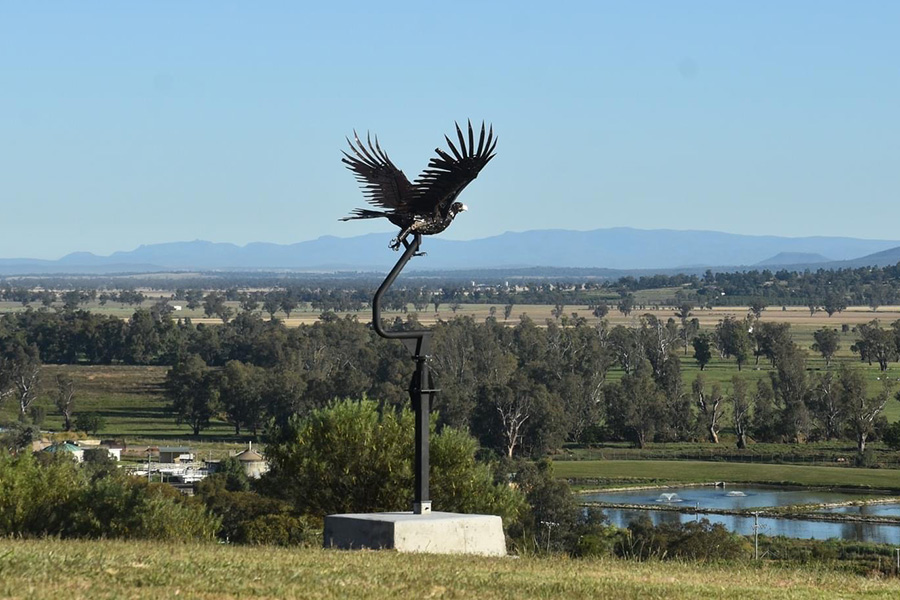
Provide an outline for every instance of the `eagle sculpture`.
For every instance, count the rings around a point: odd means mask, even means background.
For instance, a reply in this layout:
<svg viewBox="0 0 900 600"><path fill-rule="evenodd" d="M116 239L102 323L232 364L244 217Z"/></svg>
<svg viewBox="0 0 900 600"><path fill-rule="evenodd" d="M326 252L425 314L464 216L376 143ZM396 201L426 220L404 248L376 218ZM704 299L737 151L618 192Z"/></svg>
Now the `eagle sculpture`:
<svg viewBox="0 0 900 600"><path fill-rule="evenodd" d="M354 132L355 144L348 139L352 154L345 152L342 160L356 175L368 202L383 210L355 209L341 221L357 219L385 218L402 230L391 242L390 247L397 250L410 234L432 235L442 232L450 225L457 214L468 209L464 204L457 201L459 195L493 157L497 141L490 126L487 135L483 122L477 144L470 120L467 139L457 123L458 147L445 135L450 152L436 148L437 157L432 158L427 166L414 183L410 183L404 173L394 165L380 146L376 135L374 142L368 135L365 145Z"/></svg>

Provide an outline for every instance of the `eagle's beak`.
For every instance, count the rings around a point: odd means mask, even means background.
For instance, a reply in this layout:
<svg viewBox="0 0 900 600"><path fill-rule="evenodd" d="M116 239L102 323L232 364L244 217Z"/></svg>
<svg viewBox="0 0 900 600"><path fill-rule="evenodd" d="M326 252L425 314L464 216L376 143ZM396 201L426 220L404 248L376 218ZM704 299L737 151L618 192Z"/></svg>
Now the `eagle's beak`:
<svg viewBox="0 0 900 600"><path fill-rule="evenodd" d="M460 212L464 212L468 210L468 209L467 205L463 204L462 205L460 211Z"/></svg>

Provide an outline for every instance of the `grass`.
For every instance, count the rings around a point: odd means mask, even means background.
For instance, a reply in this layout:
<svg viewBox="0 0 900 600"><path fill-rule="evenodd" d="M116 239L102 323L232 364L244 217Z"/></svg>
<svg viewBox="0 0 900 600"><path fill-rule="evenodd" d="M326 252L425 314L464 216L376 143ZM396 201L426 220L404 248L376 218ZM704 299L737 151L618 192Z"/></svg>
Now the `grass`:
<svg viewBox="0 0 900 600"><path fill-rule="evenodd" d="M812 486L842 486L899 490L900 486L900 470L815 466L684 461L620 460L605 460L601 461L559 461L554 463L555 476L568 479L596 479L611 485L640 481L659 483L703 483L719 481L779 484L787 483Z"/></svg>
<svg viewBox="0 0 900 600"><path fill-rule="evenodd" d="M897 598L900 593L900 579L875 579L819 568L798 568L742 563L706 564L671 562L634 562L614 559L518 558L491 558L425 555L402 555L388 551L344 551L215 545L177 545L147 542L26 540L0 540L0 597L14 599L102 599L213 598L304 598L393 599L412 598L547 599L551 598L692 599L734 599Z"/></svg>
<svg viewBox="0 0 900 600"><path fill-rule="evenodd" d="M52 399L55 388L55 378L58 373L64 373L73 379L76 391L75 412L98 412L105 418L106 425L100 433L103 437L122 437L183 438L190 437L191 431L187 425L178 426L167 408L169 403L164 396L163 386L168 368L151 366L89 366L45 365L42 375L43 389L36 404L45 407L47 414L43 427L49 429L62 430L64 421L57 412ZM210 429L202 433L203 437L217 439L233 433L233 429L224 421L216 421ZM3 407L4 417L14 416L17 408L12 402Z"/></svg>
<svg viewBox="0 0 900 600"><path fill-rule="evenodd" d="M564 448L563 452L554 455L554 460L675 460L724 461L740 463L775 463L829 466L850 466L857 457L858 451L855 442L848 440L796 444L778 443L753 443L744 449L737 449L734 434L727 430L720 435L720 444L704 442L671 442L647 443L644 448L637 448L627 442L614 442L586 447L573 445ZM872 464L890 468L900 468L900 453L891 450L880 442L867 444L867 448L872 450Z"/></svg>

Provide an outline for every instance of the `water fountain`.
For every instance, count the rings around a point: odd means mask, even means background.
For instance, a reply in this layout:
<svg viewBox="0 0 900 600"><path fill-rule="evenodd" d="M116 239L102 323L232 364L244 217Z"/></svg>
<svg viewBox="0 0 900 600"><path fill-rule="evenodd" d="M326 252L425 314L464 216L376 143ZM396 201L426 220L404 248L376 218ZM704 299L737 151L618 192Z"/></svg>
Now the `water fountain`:
<svg viewBox="0 0 900 600"><path fill-rule="evenodd" d="M677 493L662 493L657 500L657 502L667 503L671 503L682 502L682 500Z"/></svg>
<svg viewBox="0 0 900 600"><path fill-rule="evenodd" d="M741 491L735 490L734 491L730 491L725 494L728 497L745 497L748 495L747 494Z"/></svg>

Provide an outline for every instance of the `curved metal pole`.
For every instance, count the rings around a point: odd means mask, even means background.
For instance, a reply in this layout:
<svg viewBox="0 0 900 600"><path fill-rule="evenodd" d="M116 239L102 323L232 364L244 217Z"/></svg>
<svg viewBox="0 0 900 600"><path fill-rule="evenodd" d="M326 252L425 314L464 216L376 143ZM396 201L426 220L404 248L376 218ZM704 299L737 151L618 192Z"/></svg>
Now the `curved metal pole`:
<svg viewBox="0 0 900 600"><path fill-rule="evenodd" d="M430 373L427 366L429 344L432 334L431 330L397 331L386 331L383 327L381 317L381 301L383 296L409 261L419 250L422 239L421 234L416 233L373 297L373 328L379 336L388 339L400 339L410 352L417 365L409 387L409 393L415 413L415 449L414 468L415 482L413 512L417 514L427 514L431 512L431 504L429 492L429 473L430 467L429 448L430 409L432 396L439 391L432 388Z"/></svg>
<svg viewBox="0 0 900 600"><path fill-rule="evenodd" d="M402 270L413 256L417 253L421 245L422 238L420 234L414 234L413 241L408 246L376 292L373 298L372 309L373 307L373 326L377 334L383 338L392 339L409 339L418 337L420 333L431 333L424 331L420 332L402 331L387 331L383 329L381 317L381 303L382 297L394 282Z"/></svg>

